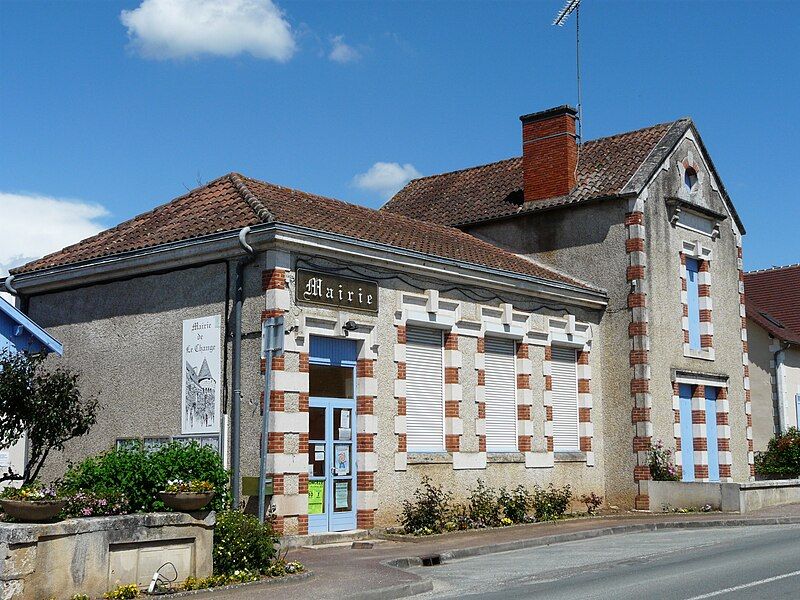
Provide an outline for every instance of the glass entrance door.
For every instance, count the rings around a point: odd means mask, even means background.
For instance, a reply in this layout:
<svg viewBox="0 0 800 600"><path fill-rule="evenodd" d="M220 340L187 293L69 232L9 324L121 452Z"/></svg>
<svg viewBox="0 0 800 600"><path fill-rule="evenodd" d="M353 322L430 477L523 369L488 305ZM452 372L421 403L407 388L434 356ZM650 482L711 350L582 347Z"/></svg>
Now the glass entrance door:
<svg viewBox="0 0 800 600"><path fill-rule="evenodd" d="M311 337L311 345L309 375L310 394L309 411L309 440L308 463L309 480L308 497L309 533L352 530L356 528L355 490L356 484L355 430L355 371L356 349L353 341Z"/></svg>

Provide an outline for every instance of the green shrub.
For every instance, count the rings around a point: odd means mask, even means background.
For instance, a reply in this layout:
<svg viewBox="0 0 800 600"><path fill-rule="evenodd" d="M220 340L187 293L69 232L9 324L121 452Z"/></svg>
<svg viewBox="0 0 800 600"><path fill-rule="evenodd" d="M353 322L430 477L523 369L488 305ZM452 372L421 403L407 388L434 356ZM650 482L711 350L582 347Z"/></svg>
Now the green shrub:
<svg viewBox="0 0 800 600"><path fill-rule="evenodd" d="M445 491L441 485L435 487L427 476L422 479L420 487L415 490L412 500L404 500L400 518L403 528L406 533L417 535L426 535L443 532L446 528L451 511L450 503L451 499L451 493Z"/></svg>
<svg viewBox="0 0 800 600"><path fill-rule="evenodd" d="M117 492L102 493L94 492L77 492L64 497L66 503L62 511L62 517L86 517L125 514L130 512L127 500L121 493Z"/></svg>
<svg viewBox="0 0 800 600"><path fill-rule="evenodd" d="M157 493L164 490L168 481L178 479L200 479L212 483L216 491L211 507L218 511L228 508L230 503L227 473L223 467L221 458L217 452L209 447L202 447L194 442L187 444L174 442L155 451L145 450L140 444L131 448L117 449L89 458L76 465L71 465L63 479L64 489L74 492L83 491L101 495L120 494L127 499L132 512L165 511L165 507Z"/></svg>
<svg viewBox="0 0 800 600"><path fill-rule="evenodd" d="M547 489L538 486L534 486L533 497L533 504L535 519L538 521L553 520L563 516L566 512L572 497L572 491L568 484L562 488L556 488L551 483Z"/></svg>
<svg viewBox="0 0 800 600"><path fill-rule="evenodd" d="M502 513L502 508L498 501L497 493L493 488L487 487L481 479L478 479L475 488L471 490L467 508L469 519L471 523L471 528L475 528L496 527L501 525Z"/></svg>
<svg viewBox="0 0 800 600"><path fill-rule="evenodd" d="M800 431L793 427L788 429L785 433L776 435L770 440L766 451L756 453L755 460L755 469L758 476L771 479L784 479L800 477Z"/></svg>
<svg viewBox="0 0 800 600"><path fill-rule="evenodd" d="M505 517L515 524L530 522L530 518L528 514L533 502L532 495L523 485L521 485L509 492L504 486L499 490L498 502Z"/></svg>
<svg viewBox="0 0 800 600"><path fill-rule="evenodd" d="M650 447L647 452L649 469L650 469L651 479L655 481L675 481L679 480L678 472L673 462L672 450L664 447L663 441L659 439L655 443L651 443Z"/></svg>
<svg viewBox="0 0 800 600"><path fill-rule="evenodd" d="M274 531L270 520L261 525L257 517L233 510L218 513L214 532L213 565L215 575L230 575L239 571L267 574L277 553L278 536Z"/></svg>

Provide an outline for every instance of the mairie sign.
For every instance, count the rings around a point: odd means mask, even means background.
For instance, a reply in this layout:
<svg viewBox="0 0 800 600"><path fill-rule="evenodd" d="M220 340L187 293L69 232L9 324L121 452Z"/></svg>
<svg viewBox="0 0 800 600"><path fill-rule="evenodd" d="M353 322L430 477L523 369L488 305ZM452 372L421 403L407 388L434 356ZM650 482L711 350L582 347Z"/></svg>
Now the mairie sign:
<svg viewBox="0 0 800 600"><path fill-rule="evenodd" d="M296 283L296 299L301 302L317 304L337 308L378 313L378 286L376 282L365 280L343 277L332 274L298 269Z"/></svg>

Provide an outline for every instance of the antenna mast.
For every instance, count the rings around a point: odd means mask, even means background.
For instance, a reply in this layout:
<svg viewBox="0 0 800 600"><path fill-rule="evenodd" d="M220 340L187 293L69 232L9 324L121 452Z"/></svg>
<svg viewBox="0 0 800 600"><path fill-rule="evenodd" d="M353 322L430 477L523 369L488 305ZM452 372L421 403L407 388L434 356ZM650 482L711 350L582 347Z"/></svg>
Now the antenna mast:
<svg viewBox="0 0 800 600"><path fill-rule="evenodd" d="M571 14L575 11L576 31L576 66L577 88L578 135L579 142L582 144L582 100L580 58L579 17L579 12L581 0L567 0L564 6L556 16L552 24L556 26L563 27Z"/></svg>

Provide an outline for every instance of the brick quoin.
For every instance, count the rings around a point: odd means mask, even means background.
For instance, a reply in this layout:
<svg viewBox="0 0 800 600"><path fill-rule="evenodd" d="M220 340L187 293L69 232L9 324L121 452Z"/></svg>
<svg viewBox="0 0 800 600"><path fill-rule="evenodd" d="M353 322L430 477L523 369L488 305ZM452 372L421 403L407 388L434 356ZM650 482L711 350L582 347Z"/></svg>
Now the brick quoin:
<svg viewBox="0 0 800 600"><path fill-rule="evenodd" d="M397 343L402 344L407 344L406 330L406 326L397 326Z"/></svg>
<svg viewBox="0 0 800 600"><path fill-rule="evenodd" d="M552 391L552 376L550 375L546 375L545 378L545 390L548 391Z"/></svg>
<svg viewBox="0 0 800 600"><path fill-rule="evenodd" d="M729 416L727 412L717 412L716 417L716 421L718 425L728 425L729 423Z"/></svg>
<svg viewBox="0 0 800 600"><path fill-rule="evenodd" d="M579 422L586 423L591 422L591 408L585 407L579 407L578 412Z"/></svg>
<svg viewBox="0 0 800 600"><path fill-rule="evenodd" d="M374 361L371 359L358 359L356 367L356 373L357 377L366 378L370 378L374 377Z"/></svg>
<svg viewBox="0 0 800 600"><path fill-rule="evenodd" d="M308 535L308 522L309 518L307 514L297 516L298 522L298 535Z"/></svg>
<svg viewBox="0 0 800 600"><path fill-rule="evenodd" d="M310 368L309 357L309 353L300 353L299 356L299 369L298 367L299 372L304 373L308 373Z"/></svg>
<svg viewBox="0 0 800 600"><path fill-rule="evenodd" d="M284 432L268 432L268 451L271 453L284 453Z"/></svg>
<svg viewBox="0 0 800 600"><path fill-rule="evenodd" d="M357 414L367 414L371 415L374 414L374 396L357 396Z"/></svg>
<svg viewBox="0 0 800 600"><path fill-rule="evenodd" d="M285 370L285 356L281 355L282 356L272 356L272 369L277 371L281 371Z"/></svg>
<svg viewBox="0 0 800 600"><path fill-rule="evenodd" d="M530 375L526 374L517 374L517 389L530 389Z"/></svg>
<svg viewBox="0 0 800 600"><path fill-rule="evenodd" d="M460 448L460 435L456 434L445 434L445 447L448 452L458 452Z"/></svg>
<svg viewBox="0 0 800 600"><path fill-rule="evenodd" d="M283 535L284 531L284 516L279 515L275 515L272 522L272 526L276 533ZM275 491L276 496L278 491Z"/></svg>
<svg viewBox="0 0 800 600"><path fill-rule="evenodd" d="M634 407L632 410L632 423L641 422L645 422L650 421L651 416L649 408Z"/></svg>
<svg viewBox="0 0 800 600"><path fill-rule="evenodd" d="M634 467L634 477L635 481L646 480L651 480L651 475L649 465L638 465Z"/></svg>
<svg viewBox="0 0 800 600"><path fill-rule="evenodd" d="M285 410L285 392L277 390L270 390L270 410L278 412L281 412ZM261 392L262 403L263 401L263 392Z"/></svg>
<svg viewBox="0 0 800 600"><path fill-rule="evenodd" d="M553 419L553 407L551 406L546 406L545 409L546 417L546 421L552 421Z"/></svg>
<svg viewBox="0 0 800 600"><path fill-rule="evenodd" d="M532 449L532 443L531 436L518 436L518 450L521 452L530 452Z"/></svg>
<svg viewBox="0 0 800 600"><path fill-rule="evenodd" d="M713 347L713 336L704 334L700 336L701 340L701 347L704 348L708 348Z"/></svg>
<svg viewBox="0 0 800 600"><path fill-rule="evenodd" d="M273 493L276 495L284 495L284 474L272 474L273 484Z"/></svg>
<svg viewBox="0 0 800 600"><path fill-rule="evenodd" d="M648 334L647 329L647 322L631 322L628 327L628 331L629 337L644 336Z"/></svg>
<svg viewBox="0 0 800 600"><path fill-rule="evenodd" d="M398 362L397 365L397 374L396 378L400 380L405 380L407 372L406 371L406 363L404 362Z"/></svg>
<svg viewBox="0 0 800 600"><path fill-rule="evenodd" d="M298 450L300 454L306 454L309 449L309 433L300 433L299 436Z"/></svg>
<svg viewBox="0 0 800 600"><path fill-rule="evenodd" d="M626 213L624 222L625 226L638 225L643 224L643 212L635 211L627 214Z"/></svg>
<svg viewBox="0 0 800 600"><path fill-rule="evenodd" d="M455 400L445 400L445 417L459 417L459 401Z"/></svg>
<svg viewBox="0 0 800 600"><path fill-rule="evenodd" d="M578 351L577 354L577 364L584 365L589 365L589 352L587 351Z"/></svg>
<svg viewBox="0 0 800 600"><path fill-rule="evenodd" d="M726 438L719 438L718 441L718 451L730 451L730 439Z"/></svg>
<svg viewBox="0 0 800 600"><path fill-rule="evenodd" d="M274 289L286 289L286 284L285 271L281 269L276 269L272 270L268 270L262 271L262 287L263 291Z"/></svg>
<svg viewBox="0 0 800 600"><path fill-rule="evenodd" d="M517 343L516 346L516 357L519 359L525 359L529 358L529 345L524 343Z"/></svg>
<svg viewBox="0 0 800 600"><path fill-rule="evenodd" d="M459 384L459 367L445 367L444 371L445 379L445 384Z"/></svg>
<svg viewBox="0 0 800 600"><path fill-rule="evenodd" d="M480 369L477 373L477 385L480 386L485 386L485 371L484 369Z"/></svg>
<svg viewBox="0 0 800 600"><path fill-rule="evenodd" d="M633 438L633 452L646 451L650 449L651 443L652 438L648 436L638 436Z"/></svg>
<svg viewBox="0 0 800 600"><path fill-rule="evenodd" d="M707 439L703 437L699 438L695 437L693 440L693 449L696 451L708 451L707 443Z"/></svg>
<svg viewBox="0 0 800 600"><path fill-rule="evenodd" d="M458 350L458 334L450 332L445 334L444 345L445 350Z"/></svg>
<svg viewBox="0 0 800 600"><path fill-rule="evenodd" d="M626 277L627 281L631 281L636 280L643 279L645 274L645 270L644 266L638 265L633 266L628 266L626 270Z"/></svg>
<svg viewBox="0 0 800 600"><path fill-rule="evenodd" d="M545 346L544 355L544 360L549 361L553 360L552 359L552 347L550 346Z"/></svg>
<svg viewBox="0 0 800 600"><path fill-rule="evenodd" d="M590 393L590 380L586 379L578 379L578 392L587 394Z"/></svg>
<svg viewBox="0 0 800 600"><path fill-rule="evenodd" d="M374 491L374 473L370 472L358 471L357 474L357 490L362 491Z"/></svg>
<svg viewBox="0 0 800 600"><path fill-rule="evenodd" d="M357 525L358 529L367 530L374 528L374 510L370 509L357 509Z"/></svg>
<svg viewBox="0 0 800 600"><path fill-rule="evenodd" d="M732 476L731 465L725 464L720 464L719 467L719 471L720 477L731 478Z"/></svg>
<svg viewBox="0 0 800 600"><path fill-rule="evenodd" d="M648 364L648 350L631 350L630 355L630 366L641 364Z"/></svg>
<svg viewBox="0 0 800 600"><path fill-rule="evenodd" d="M706 424L705 417L705 410L692 410L692 424Z"/></svg>
<svg viewBox="0 0 800 600"><path fill-rule="evenodd" d="M478 402L478 418L483 419L487 418L486 417L486 406L484 402L480 402L479 404Z"/></svg>
<svg viewBox="0 0 800 600"><path fill-rule="evenodd" d="M303 494L308 494L308 485L309 477L307 473L300 473L298 477L299 477L298 489L298 493Z"/></svg>
<svg viewBox="0 0 800 600"><path fill-rule="evenodd" d="M481 337L477 339L477 350L475 350L479 353L484 353L485 351L485 339Z"/></svg>
<svg viewBox="0 0 800 600"><path fill-rule="evenodd" d="M629 253L636 251L643 252L644 250L644 239L640 238L632 238L627 240L626 241L626 252Z"/></svg>
<svg viewBox="0 0 800 600"><path fill-rule="evenodd" d="M712 320L712 311L708 309L701 309L699 312L699 318L700 322L711 322Z"/></svg>
<svg viewBox="0 0 800 600"><path fill-rule="evenodd" d="M479 448L479 452L486 452L486 436L481 434L478 438Z"/></svg>
<svg viewBox="0 0 800 600"><path fill-rule="evenodd" d="M649 497L648 495L637 495L634 500L634 508L637 510L649 510L650 506Z"/></svg>
<svg viewBox="0 0 800 600"><path fill-rule="evenodd" d="M585 436L580 438L580 451L585 452L592 452L592 437Z"/></svg>
<svg viewBox="0 0 800 600"><path fill-rule="evenodd" d="M552 436L548 436L547 438L546 436L546 448L548 453L550 453L554 452L554 443L553 438Z"/></svg>
<svg viewBox="0 0 800 600"><path fill-rule="evenodd" d="M528 405L517 405L517 419L522 421L526 421L531 419L531 407Z"/></svg>
<svg viewBox="0 0 800 600"><path fill-rule="evenodd" d="M262 322L267 319L272 317L276 317L284 315L284 311L280 309L273 309L267 310L262 311L261 316L261 320Z"/></svg>
<svg viewBox="0 0 800 600"><path fill-rule="evenodd" d="M309 393L304 393L300 392L298 396L299 406L299 412L309 412L309 401L310 397Z"/></svg>
<svg viewBox="0 0 800 600"><path fill-rule="evenodd" d="M407 408L406 398L397 398L397 412L398 416L405 416Z"/></svg>
<svg viewBox="0 0 800 600"><path fill-rule="evenodd" d="M649 379L632 379L630 386L631 392L632 394L641 393L645 393L649 392Z"/></svg>
<svg viewBox="0 0 800 600"><path fill-rule="evenodd" d="M646 306L646 298L644 293L632 293L628 295L627 303L629 308L640 308Z"/></svg>
<svg viewBox="0 0 800 600"><path fill-rule="evenodd" d="M407 452L407 434L403 433L397 435L398 441L398 452Z"/></svg>
<svg viewBox="0 0 800 600"><path fill-rule="evenodd" d="M708 479L708 465L702 465L694 464L695 478L698 479Z"/></svg>
<svg viewBox="0 0 800 600"><path fill-rule="evenodd" d="M357 452L374 452L374 434L370 433L357 433Z"/></svg>

